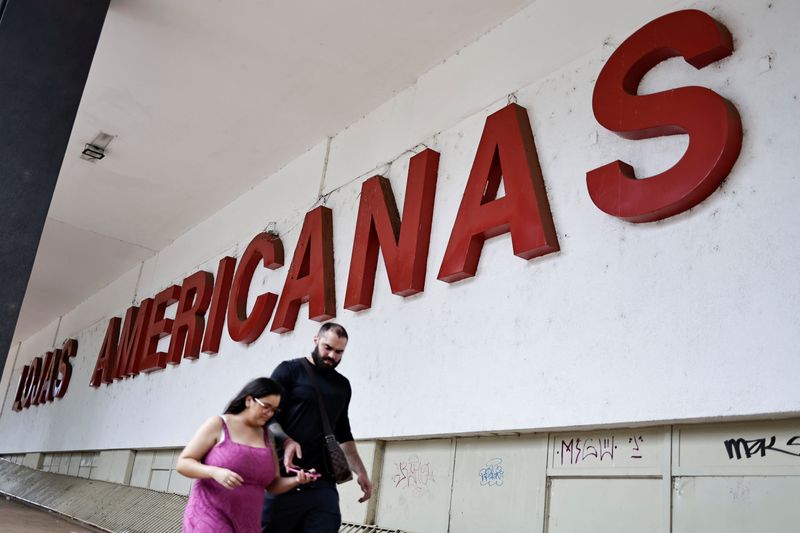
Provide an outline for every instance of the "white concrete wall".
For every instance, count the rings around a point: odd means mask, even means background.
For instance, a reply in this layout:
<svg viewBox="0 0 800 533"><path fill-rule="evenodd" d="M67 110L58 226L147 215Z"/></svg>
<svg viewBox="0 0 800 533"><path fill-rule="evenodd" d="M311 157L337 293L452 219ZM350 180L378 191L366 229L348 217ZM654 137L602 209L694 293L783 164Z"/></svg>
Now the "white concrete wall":
<svg viewBox="0 0 800 533"><path fill-rule="evenodd" d="M249 378L269 373L280 360L306 354L317 326L303 306L295 331L282 336L266 332L250 346L235 344L224 334L219 354L94 390L87 385L109 318L202 267L213 272L221 255L239 255L252 237L273 221L286 246L286 266L276 272L258 269L250 293L280 292L305 213L314 205L321 187L333 212L338 319L352 334L341 370L353 383L352 425L358 439L661 422L800 412L794 383L798 370L800 279L795 274L800 258L798 212L794 205L800 193L797 121L799 112L796 60L800 48L794 28L800 5L789 0L696 2L618 0L601 4L540 0L421 77L416 84L333 138L325 167L327 142L317 146L108 287L21 346L9 384L15 388L22 365L73 335L80 341L69 392L62 400L14 414L9 401L0 415L0 453L181 446L204 418L218 411ZM586 191L585 172L615 159L628 160L642 177L670 167L684 153L686 138L627 142L599 128L591 113L591 90L604 61L625 38L652 18L686 7L702 8L727 26L735 38L734 56L698 72L675 58L657 67L643 80L644 93L685 85L706 85L736 103L745 129L743 150L728 180L707 200L689 212L658 223L634 225L609 217L594 207ZM486 116L505 105L509 92L528 110L562 252L529 262L513 257L509 234L486 242L476 277L451 285L435 280ZM405 299L392 295L380 263L372 309L359 313L342 310L361 181L377 172L390 178L399 206L403 201L408 158L420 143L442 152L425 293Z"/></svg>

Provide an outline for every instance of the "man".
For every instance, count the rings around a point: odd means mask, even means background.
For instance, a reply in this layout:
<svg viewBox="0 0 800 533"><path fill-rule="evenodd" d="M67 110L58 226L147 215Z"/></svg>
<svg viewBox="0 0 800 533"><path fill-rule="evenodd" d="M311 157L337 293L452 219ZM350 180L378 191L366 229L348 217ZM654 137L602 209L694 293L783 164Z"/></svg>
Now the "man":
<svg viewBox="0 0 800 533"><path fill-rule="evenodd" d="M349 380L335 370L341 360L348 341L347 332L341 325L329 322L323 325L313 339L315 346L310 356L282 362L270 376L286 390L281 401L281 412L269 423L269 429L283 447L283 465L286 469L299 468L308 471L313 469L322 475L319 479L296 490L272 498L266 497L262 519L262 532L277 533L291 532L338 533L341 521L339 498L335 482L325 466L324 432L317 393L307 369L312 370L323 398L331 426L363 493L359 501L363 502L370 498L372 486L351 434L348 413L351 391Z"/></svg>

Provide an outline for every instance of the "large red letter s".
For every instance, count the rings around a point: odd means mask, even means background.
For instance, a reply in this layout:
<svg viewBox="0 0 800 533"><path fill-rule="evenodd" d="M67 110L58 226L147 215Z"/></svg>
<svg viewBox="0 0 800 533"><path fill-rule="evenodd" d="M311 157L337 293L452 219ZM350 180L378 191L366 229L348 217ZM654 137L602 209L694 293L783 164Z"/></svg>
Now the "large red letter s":
<svg viewBox="0 0 800 533"><path fill-rule="evenodd" d="M663 16L647 24L625 40L609 59L598 77L593 96L593 108L596 119L606 128L627 139L642 139L685 133L689 135L689 146L681 160L671 168L653 177L637 180L631 166L619 160L587 172L587 186L593 203L604 212L632 222L650 222L669 217L690 209L709 196L727 176L738 156L742 140L742 129L738 113L731 103L716 93L704 87L683 87L648 95L637 96L637 88L644 75L658 63L675 56L681 56L698 70L731 54L733 50L732 38L726 28L701 11L685 10Z"/></svg>

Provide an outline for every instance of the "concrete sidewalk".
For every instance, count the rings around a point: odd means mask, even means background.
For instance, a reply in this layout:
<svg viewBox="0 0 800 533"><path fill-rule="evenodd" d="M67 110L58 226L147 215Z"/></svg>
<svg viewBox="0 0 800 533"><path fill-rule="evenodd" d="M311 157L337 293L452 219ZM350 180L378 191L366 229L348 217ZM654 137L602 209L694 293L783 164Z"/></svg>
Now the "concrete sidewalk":
<svg viewBox="0 0 800 533"><path fill-rule="evenodd" d="M95 533L101 531L97 529L89 529L85 526L79 525L60 518L56 514L47 512L4 497L0 497L0 528L5 533Z"/></svg>

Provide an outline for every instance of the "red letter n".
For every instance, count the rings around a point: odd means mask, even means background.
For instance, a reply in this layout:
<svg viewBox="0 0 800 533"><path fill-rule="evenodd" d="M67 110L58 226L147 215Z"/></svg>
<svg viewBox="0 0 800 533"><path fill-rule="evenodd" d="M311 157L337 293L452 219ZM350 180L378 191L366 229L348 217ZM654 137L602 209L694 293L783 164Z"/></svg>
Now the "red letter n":
<svg viewBox="0 0 800 533"><path fill-rule="evenodd" d="M423 291L425 280L439 159L439 152L427 149L410 159L403 214L402 226L389 180L378 175L366 180L362 186L344 307L349 310L360 311L371 307L379 248L382 253L392 293L406 297Z"/></svg>

